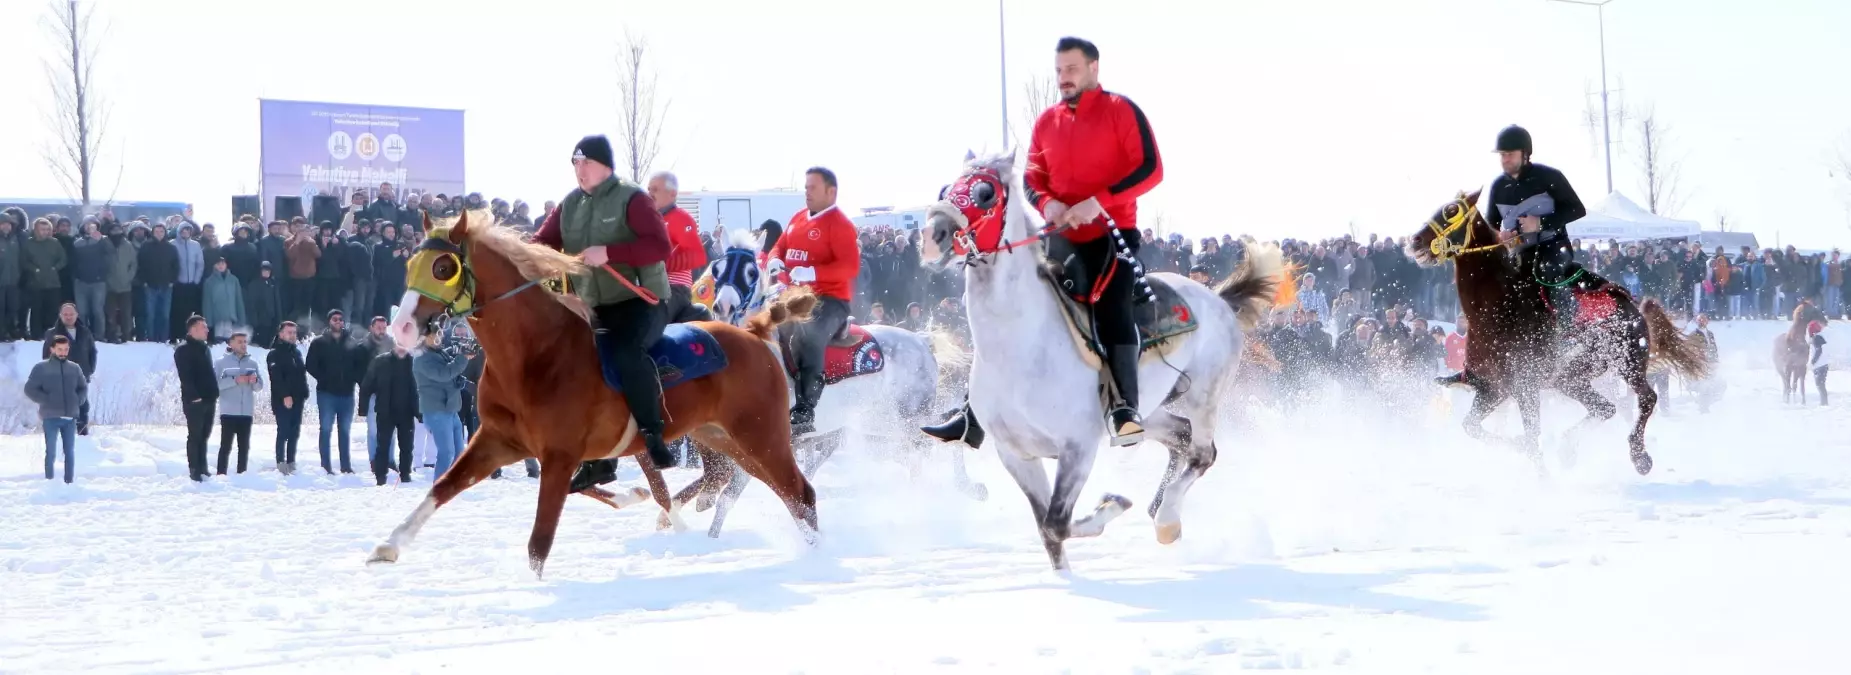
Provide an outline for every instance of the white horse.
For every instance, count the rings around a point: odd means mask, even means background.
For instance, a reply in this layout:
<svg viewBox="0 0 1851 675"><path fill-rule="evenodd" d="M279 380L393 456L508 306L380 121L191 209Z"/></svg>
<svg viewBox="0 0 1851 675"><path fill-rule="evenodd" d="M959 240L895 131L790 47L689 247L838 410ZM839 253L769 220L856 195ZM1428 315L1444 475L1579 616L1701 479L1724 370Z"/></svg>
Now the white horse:
<svg viewBox="0 0 1851 675"><path fill-rule="evenodd" d="M891 326L865 325L864 329L877 341L885 363L880 371L851 377L826 386L815 411L815 433L796 439L803 473L810 478L844 441L885 441L905 448L908 459L917 459L938 449L920 439L915 428L942 407L937 400L941 363L951 367L967 358L943 335L927 336ZM706 268L696 286L711 285L713 298L709 308L716 320L738 324L783 288L775 282L775 274L758 268L756 252L761 249L746 232L730 234L729 248ZM704 477L696 485L713 486L723 477L726 487L715 499L710 488L700 490L695 510L718 507L708 533L717 537L727 512L752 479L723 455L703 451ZM959 490L975 500L987 499L987 487L970 479L962 451L952 454L953 479ZM678 497L676 507L686 502Z"/></svg>
<svg viewBox="0 0 1851 675"><path fill-rule="evenodd" d="M1057 291L1042 271L1045 230L1034 228L1016 176L1014 154L967 160L965 172L946 194L967 204L943 200L929 209L930 239L945 253L926 264L940 268L953 261L963 266L965 295L974 353L969 383L969 408L1028 499L1053 568L1066 572L1065 539L1100 535L1108 523L1130 507L1130 500L1108 493L1091 514L1074 522L1073 511L1107 429L1097 358L1080 346ZM1216 400L1235 380L1245 335L1270 308L1284 268L1279 247L1249 242L1242 267L1214 290L1175 274L1150 274L1151 283L1168 287L1177 306L1157 309L1192 313L1196 327L1145 349L1139 370L1140 410L1147 433L1170 449L1169 467L1150 508L1159 542L1169 544L1181 537L1181 509L1188 489L1215 461ZM1058 461L1051 491L1041 459ZM962 200L961 194L982 195L978 200ZM953 242L964 250L954 257Z"/></svg>

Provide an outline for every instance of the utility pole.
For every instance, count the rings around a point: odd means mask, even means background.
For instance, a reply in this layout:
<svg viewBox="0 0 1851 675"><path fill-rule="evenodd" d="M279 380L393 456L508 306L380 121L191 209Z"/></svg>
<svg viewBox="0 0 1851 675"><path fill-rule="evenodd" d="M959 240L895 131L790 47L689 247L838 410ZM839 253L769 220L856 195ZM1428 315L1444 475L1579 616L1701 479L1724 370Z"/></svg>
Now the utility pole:
<svg viewBox="0 0 1851 675"><path fill-rule="evenodd" d="M1607 193L1611 194L1613 190L1610 123L1611 117L1608 106L1609 93L1607 82L1604 37L1604 6L1613 0L1602 0L1595 2L1584 0L1548 0L1550 1L1596 7L1599 30L1601 74L1602 120L1605 156Z"/></svg>
<svg viewBox="0 0 1851 675"><path fill-rule="evenodd" d="M1009 146L1010 129L1008 106L1007 102L1008 80L1006 62L1006 32L1003 0L998 0L999 32L999 67L1001 102L1002 148L1006 150Z"/></svg>

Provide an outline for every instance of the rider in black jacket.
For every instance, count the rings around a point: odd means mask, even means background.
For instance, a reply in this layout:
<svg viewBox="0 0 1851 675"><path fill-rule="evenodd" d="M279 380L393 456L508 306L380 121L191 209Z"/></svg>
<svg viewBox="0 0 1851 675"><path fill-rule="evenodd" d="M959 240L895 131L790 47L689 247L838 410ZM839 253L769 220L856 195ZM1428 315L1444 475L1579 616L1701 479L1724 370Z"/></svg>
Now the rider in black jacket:
<svg viewBox="0 0 1851 675"><path fill-rule="evenodd" d="M1567 224L1585 216L1587 211L1564 175L1556 169L1529 161L1533 151L1530 133L1513 124L1498 135L1497 146L1503 171L1492 183L1487 216L1493 226L1502 229L1505 241L1514 236L1520 238L1519 257L1522 270L1547 289L1548 299L1555 312L1559 336L1567 336L1573 327L1576 305L1572 289L1585 278L1582 269L1573 259L1573 251L1567 231Z"/></svg>

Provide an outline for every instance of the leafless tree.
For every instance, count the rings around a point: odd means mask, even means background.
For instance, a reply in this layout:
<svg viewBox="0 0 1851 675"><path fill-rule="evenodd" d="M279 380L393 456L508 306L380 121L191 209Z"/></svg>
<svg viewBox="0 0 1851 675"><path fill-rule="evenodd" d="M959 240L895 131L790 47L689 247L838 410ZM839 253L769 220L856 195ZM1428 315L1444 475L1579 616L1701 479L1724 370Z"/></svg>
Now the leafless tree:
<svg viewBox="0 0 1851 675"><path fill-rule="evenodd" d="M1653 110L1648 109L1639 116L1637 129L1639 138L1637 159L1643 172L1644 187L1650 211L1655 214L1668 216L1674 214L1681 205L1682 197L1679 182L1681 171L1681 160L1673 157L1670 149L1672 145L1670 128L1659 120Z"/></svg>
<svg viewBox="0 0 1851 675"><path fill-rule="evenodd" d="M88 212L92 202L95 185L94 177L108 125L110 106L93 84L96 63L107 27L98 25L94 16L95 5L80 7L76 0L51 0L41 21L57 48L57 53L44 59L43 66L51 94L49 108L44 114L46 126L53 131L53 137L42 144L41 154L48 168L70 198Z"/></svg>
<svg viewBox="0 0 1851 675"><path fill-rule="evenodd" d="M657 102L653 55L645 38L627 32L618 52L620 108L620 129L625 148L621 157L632 181L641 183L660 152L662 130L669 106L669 101Z"/></svg>
<svg viewBox="0 0 1851 675"><path fill-rule="evenodd" d="M1734 216L1724 209L1718 209L1716 213L1718 230L1722 232L1730 232L1739 230L1742 224Z"/></svg>
<svg viewBox="0 0 1851 675"><path fill-rule="evenodd" d="M1016 143L1023 146L1029 139L1024 136L1032 136L1033 125L1043 112L1061 101L1058 81L1054 77L1047 75L1036 75L1030 77L1023 85L1020 113L1020 128L1025 130L1026 134L1019 134Z"/></svg>

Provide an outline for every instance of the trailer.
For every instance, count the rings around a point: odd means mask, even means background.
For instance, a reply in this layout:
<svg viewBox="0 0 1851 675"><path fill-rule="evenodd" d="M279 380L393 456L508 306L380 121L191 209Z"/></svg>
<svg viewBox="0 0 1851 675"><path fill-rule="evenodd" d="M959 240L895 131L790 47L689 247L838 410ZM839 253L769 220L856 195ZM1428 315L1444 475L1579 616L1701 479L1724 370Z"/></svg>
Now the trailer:
<svg viewBox="0 0 1851 675"><path fill-rule="evenodd" d="M677 205L690 214L703 231L710 231L715 227L755 229L766 220L776 220L781 227L806 206L802 191L791 189L774 189L753 191L712 191L684 192L677 200Z"/></svg>

